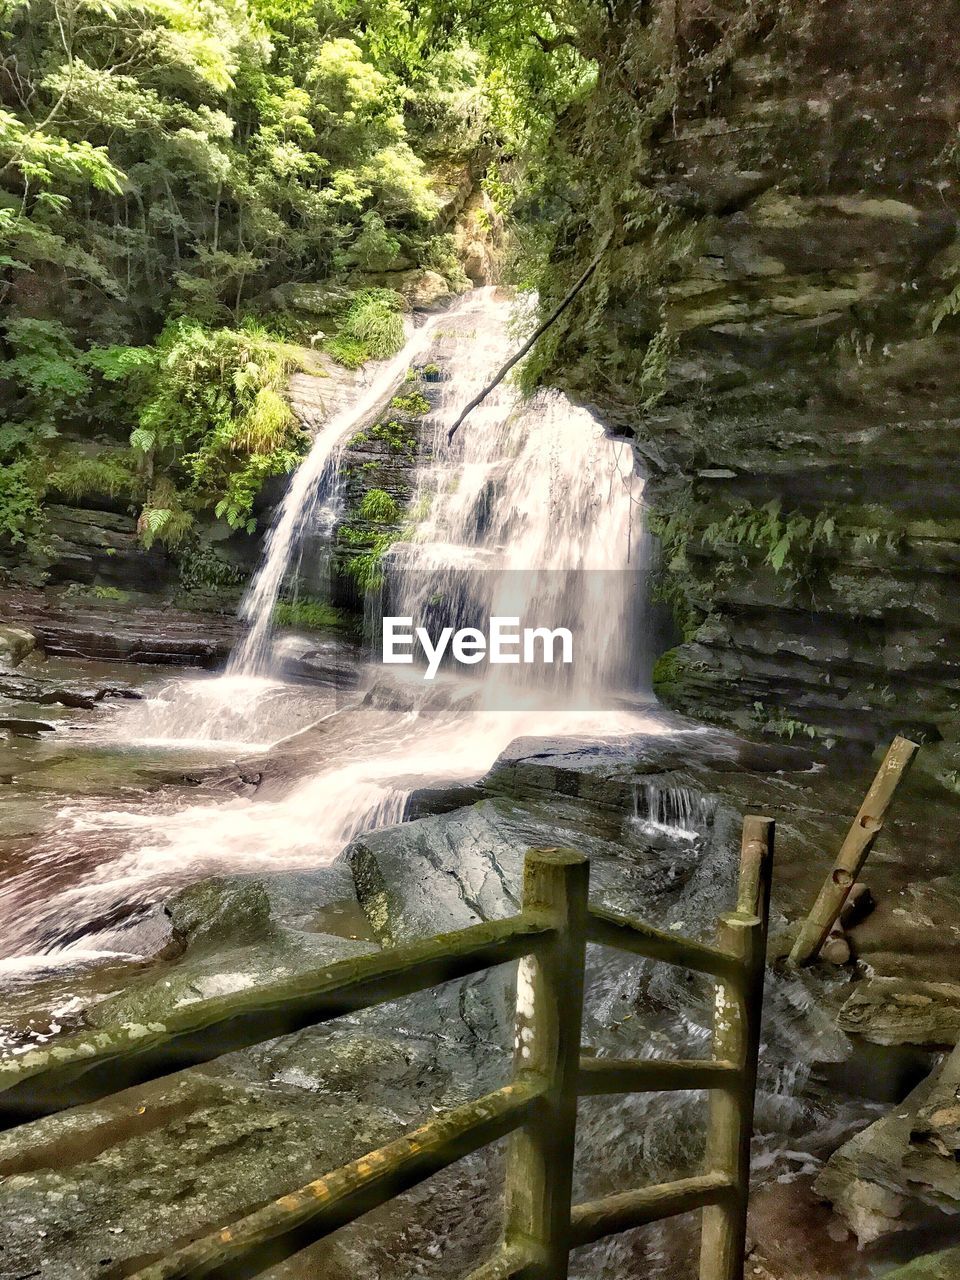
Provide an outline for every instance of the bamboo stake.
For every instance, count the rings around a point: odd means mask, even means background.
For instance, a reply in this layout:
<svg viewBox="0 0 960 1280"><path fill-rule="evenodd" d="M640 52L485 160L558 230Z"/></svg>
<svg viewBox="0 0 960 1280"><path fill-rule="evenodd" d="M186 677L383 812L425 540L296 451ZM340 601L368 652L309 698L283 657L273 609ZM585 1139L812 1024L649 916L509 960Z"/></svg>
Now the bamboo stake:
<svg viewBox="0 0 960 1280"><path fill-rule="evenodd" d="M839 915L876 839L883 827L886 813L901 782L919 748L918 744L898 735L888 750L837 856L833 869L826 879L790 953L789 963L794 966L806 965L815 960Z"/></svg>
<svg viewBox="0 0 960 1280"><path fill-rule="evenodd" d="M750 1168L750 1154L759 1047L774 833L773 819L751 816L744 821L738 895L738 912L720 918L717 944L740 959L740 974L717 983L714 1022L713 1059L735 1063L739 1069L736 1077L724 1086L711 1090L706 1153L706 1170L729 1178L730 1190L719 1202L703 1209L701 1239L700 1280L743 1280Z"/></svg>
<svg viewBox="0 0 960 1280"><path fill-rule="evenodd" d="M518 1084L533 1075L542 1079L546 1089L534 1119L512 1135L509 1151L505 1198L505 1245L529 1245L543 1260L537 1280L567 1280L571 1230L571 1202L580 1054L589 864L582 854L570 849L537 849L528 851L525 867L523 902L524 917L541 922L555 930L552 941L535 957L526 957L518 966L515 1079Z"/></svg>

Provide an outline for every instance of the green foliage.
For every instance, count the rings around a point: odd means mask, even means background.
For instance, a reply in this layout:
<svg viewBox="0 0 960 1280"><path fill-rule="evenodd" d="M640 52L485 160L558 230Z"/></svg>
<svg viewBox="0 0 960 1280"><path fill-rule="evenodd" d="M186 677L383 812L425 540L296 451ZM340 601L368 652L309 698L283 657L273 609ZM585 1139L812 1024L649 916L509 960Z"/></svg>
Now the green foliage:
<svg viewBox="0 0 960 1280"><path fill-rule="evenodd" d="M143 496L145 485L144 479L137 469L132 453L118 455L114 451L111 455L92 456L74 453L62 453L53 458L53 468L49 474L47 484L49 489L71 500L76 501L89 496L126 497L133 499Z"/></svg>
<svg viewBox="0 0 960 1280"><path fill-rule="evenodd" d="M411 457L416 453L417 445L417 438L414 429L408 424L394 420L390 420L383 423L379 423L369 429L369 436L386 444L392 453L404 455Z"/></svg>
<svg viewBox="0 0 960 1280"><path fill-rule="evenodd" d="M430 403L422 393L418 391L405 395L395 396L391 402L391 407L401 413L411 417L421 417L430 412L431 407Z"/></svg>
<svg viewBox="0 0 960 1280"><path fill-rule="evenodd" d="M358 518L377 524L396 524L400 516L400 508L390 494L383 490L374 488L369 490L365 493L358 509Z"/></svg>
<svg viewBox="0 0 960 1280"><path fill-rule="evenodd" d="M327 343L327 349L335 360L349 368L357 367L368 359L385 359L397 353L404 346L405 336L402 314L403 302L401 295L389 289L370 289L359 292L351 303L337 336Z"/></svg>
<svg viewBox="0 0 960 1280"><path fill-rule="evenodd" d="M308 443L285 398L286 382L292 370L303 366L300 351L274 338L261 326L249 321L237 329L210 329L195 321L183 319L168 326L161 335L153 364L139 366L149 374L139 413L139 425L131 435L131 447L146 459L160 463L183 491L182 506L213 510L235 528L253 529L252 504L265 479L293 469ZM180 540L190 527L176 503L150 500L143 524L146 537Z"/></svg>
<svg viewBox="0 0 960 1280"><path fill-rule="evenodd" d="M177 551L180 583L186 591L218 590L239 586L244 578L241 572L216 552L215 548L206 543L189 539Z"/></svg>
<svg viewBox="0 0 960 1280"><path fill-rule="evenodd" d="M72 583L64 590L63 595L68 598L84 600L105 601L123 603L129 600L129 592L117 587L106 585L91 585L79 583Z"/></svg>
<svg viewBox="0 0 960 1280"><path fill-rule="evenodd" d="M711 523L703 532L702 541L706 546L716 546L726 543L749 546L764 553L764 563L773 568L775 575L784 572L802 573L812 551L818 544L833 545L837 530L836 519L830 512L821 512L812 518L801 513L782 514L780 500L774 500L757 509L744 504L738 507L722 520Z"/></svg>
<svg viewBox="0 0 960 1280"><path fill-rule="evenodd" d="M142 501L141 536L185 547L194 515L210 508L237 529L254 529L253 502L264 481L295 466L306 445L285 401L283 385L297 360L277 335L255 330L243 317L269 305L270 289L292 281L348 293L359 271L378 272L406 262L432 266L454 279L458 270L449 235L437 235L435 178L463 165L488 134L503 92L489 58L467 45L438 5L352 0L7 0L3 7L4 79L0 118L0 296L6 317L0 337L0 466L5 467L3 530L27 542L40 535L39 507L46 475L53 490L75 499L100 493ZM403 343L402 299L390 290L357 292L330 347L337 360L352 367L393 354ZM131 425L129 476L107 471L53 442L58 434L96 441L117 422ZM309 337L290 320L288 336Z"/></svg>
<svg viewBox="0 0 960 1280"><path fill-rule="evenodd" d="M383 556L398 539L394 532L374 536L372 543L365 550L351 558L347 566L347 570L361 595L378 590L384 583Z"/></svg>
<svg viewBox="0 0 960 1280"><path fill-rule="evenodd" d="M753 705L754 718L763 731L791 740L797 736L803 736L814 740L825 738L825 745L833 746L833 739L825 735L825 731L810 723L769 711L762 702L757 701Z"/></svg>
<svg viewBox="0 0 960 1280"><path fill-rule="evenodd" d="M18 546L36 540L45 528L41 502L42 492L34 466L28 461L20 461L0 467L0 539Z"/></svg>
<svg viewBox="0 0 960 1280"><path fill-rule="evenodd" d="M13 199L0 210L0 251L8 268L33 272L67 301L69 321L96 314L95 328L126 331L129 311L160 320L171 310L220 324L248 298L283 280L322 277L348 260L365 266L405 236L425 245L438 206L420 150L469 147L490 120L492 91L479 58L434 33L432 13L397 1L371 8L364 0L263 0L249 6L225 0L115 0L107 7L84 0L13 0L4 7L5 41L18 52L0 114L0 164Z"/></svg>
<svg viewBox="0 0 960 1280"><path fill-rule="evenodd" d="M292 601L278 601L274 611L274 623L278 626L294 627L312 630L324 630L340 628L343 624L343 615L335 608L327 603L308 597L302 597Z"/></svg>

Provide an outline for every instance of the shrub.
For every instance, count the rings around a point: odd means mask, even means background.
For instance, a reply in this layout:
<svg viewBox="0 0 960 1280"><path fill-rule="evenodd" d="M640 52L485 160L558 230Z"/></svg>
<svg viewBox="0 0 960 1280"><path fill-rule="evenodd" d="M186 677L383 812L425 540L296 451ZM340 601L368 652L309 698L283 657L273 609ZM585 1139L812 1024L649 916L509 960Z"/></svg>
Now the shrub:
<svg viewBox="0 0 960 1280"><path fill-rule="evenodd" d="M327 343L327 349L334 359L348 367L356 367L368 359L386 359L400 351L406 341L402 313L404 304L401 295L389 289L370 289L359 292L353 300L336 337Z"/></svg>

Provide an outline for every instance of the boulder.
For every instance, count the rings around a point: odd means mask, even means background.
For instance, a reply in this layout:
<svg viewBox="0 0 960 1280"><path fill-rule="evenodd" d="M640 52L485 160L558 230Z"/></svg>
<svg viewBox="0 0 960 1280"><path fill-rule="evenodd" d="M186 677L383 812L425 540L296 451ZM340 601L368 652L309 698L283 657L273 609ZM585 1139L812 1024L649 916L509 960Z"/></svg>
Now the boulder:
<svg viewBox="0 0 960 1280"><path fill-rule="evenodd" d="M893 978L873 977L859 984L840 1010L837 1024L846 1032L862 1036L873 1043L882 1045L911 1044L937 1048L953 1046L960 1038L960 985Z"/></svg>
<svg viewBox="0 0 960 1280"><path fill-rule="evenodd" d="M12 668L17 666L36 648L36 638L33 633L25 628L10 625L0 624L0 667Z"/></svg>
<svg viewBox="0 0 960 1280"><path fill-rule="evenodd" d="M960 1212L960 1127L960 1051L959 1047L898 1106L849 1140L832 1155L815 1183L815 1189L845 1220L863 1247L889 1233L911 1229L937 1217L937 1210L953 1214Z"/></svg>

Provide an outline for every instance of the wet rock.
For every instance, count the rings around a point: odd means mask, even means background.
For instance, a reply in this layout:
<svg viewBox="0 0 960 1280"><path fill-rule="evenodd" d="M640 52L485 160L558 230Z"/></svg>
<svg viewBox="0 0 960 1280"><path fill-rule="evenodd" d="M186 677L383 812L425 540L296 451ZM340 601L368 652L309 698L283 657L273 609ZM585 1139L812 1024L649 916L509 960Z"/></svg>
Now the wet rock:
<svg viewBox="0 0 960 1280"><path fill-rule="evenodd" d="M883 1045L912 1044L936 1048L953 1046L960 1038L960 986L950 983L928 982L890 978L873 977L859 984L838 1014L838 1025L846 1032L862 1036L873 1043Z"/></svg>
<svg viewBox="0 0 960 1280"><path fill-rule="evenodd" d="M839 967L847 964L851 958L851 947L842 929L835 927L829 934L820 951L820 959L825 962Z"/></svg>
<svg viewBox="0 0 960 1280"><path fill-rule="evenodd" d="M885 1272L885 1280L956 1280L960 1275L960 1247L946 1249L935 1253L924 1254L905 1265Z"/></svg>
<svg viewBox="0 0 960 1280"><path fill-rule="evenodd" d="M853 928L868 916L876 908L876 903L868 886L861 882L856 882L852 887L842 908L840 916L840 925L846 930Z"/></svg>
<svg viewBox="0 0 960 1280"><path fill-rule="evenodd" d="M226 660L240 631L236 618L143 605L132 606L121 602L79 602L55 594L21 591L0 594L0 606L8 616L14 616L32 629L48 656L164 665L211 666ZM139 581L153 581L150 572ZM114 687L123 688L120 681Z"/></svg>
<svg viewBox="0 0 960 1280"><path fill-rule="evenodd" d="M359 656L356 646L344 641L330 639L300 654L284 656L281 661L282 673L289 678L304 681L325 687L348 690L356 687L360 678Z"/></svg>
<svg viewBox="0 0 960 1280"><path fill-rule="evenodd" d="M241 879L206 879L186 888L164 904L174 933L188 947L213 947L228 944L252 944L274 938L277 926L271 919L271 903L264 885L257 880Z"/></svg>
<svg viewBox="0 0 960 1280"><path fill-rule="evenodd" d="M479 1053L467 1057L455 1035L445 1041L409 1028L402 1037L376 1017L364 1015L333 1027L319 1027L230 1056L205 1066L36 1123L0 1139L0 1211L4 1219L3 1268L16 1276L41 1269L60 1280L89 1280L90 1275L125 1275L204 1232L209 1232L380 1145L435 1113L496 1085L495 1062ZM323 1269L312 1273L346 1279L349 1273ZM416 1028L419 1010L415 1001L410 1020Z"/></svg>
<svg viewBox="0 0 960 1280"><path fill-rule="evenodd" d="M16 667L36 648L36 639L33 633L25 628L0 624L0 667Z"/></svg>
<svg viewBox="0 0 960 1280"><path fill-rule="evenodd" d="M0 717L0 731L6 731L16 736L35 737L41 734L55 731L55 726L46 722L33 720L21 717Z"/></svg>
<svg viewBox="0 0 960 1280"><path fill-rule="evenodd" d="M815 1184L815 1191L833 1204L863 1246L889 1233L909 1229L935 1218L937 1210L953 1214L960 1211L960 1131L956 1125L960 1109L960 1052L959 1048L893 1110L844 1144L831 1156Z"/></svg>

